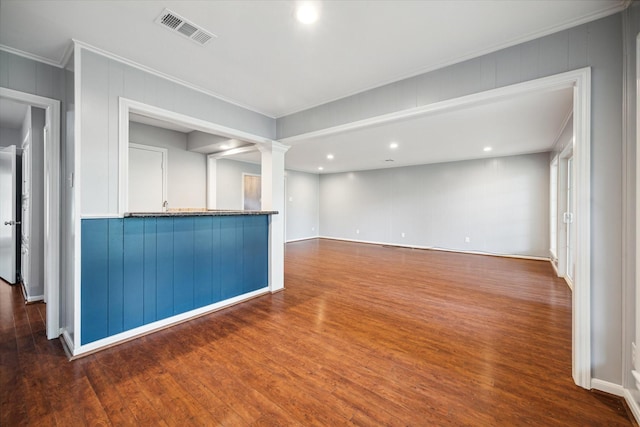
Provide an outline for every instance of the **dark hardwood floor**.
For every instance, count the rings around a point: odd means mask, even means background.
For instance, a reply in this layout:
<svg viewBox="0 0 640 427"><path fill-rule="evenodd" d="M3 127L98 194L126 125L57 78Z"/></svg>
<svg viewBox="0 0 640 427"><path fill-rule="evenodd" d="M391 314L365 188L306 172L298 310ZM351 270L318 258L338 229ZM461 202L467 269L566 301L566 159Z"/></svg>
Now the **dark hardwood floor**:
<svg viewBox="0 0 640 427"><path fill-rule="evenodd" d="M323 240L309 240L286 245L286 291L241 304L71 362L67 359L59 341L45 340L44 304L24 305L19 289L0 282L0 425L154 425L173 426L182 425L310 425L521 426L633 426L621 398L579 389L571 380L571 293L564 282L556 278L547 262L396 248Z"/></svg>

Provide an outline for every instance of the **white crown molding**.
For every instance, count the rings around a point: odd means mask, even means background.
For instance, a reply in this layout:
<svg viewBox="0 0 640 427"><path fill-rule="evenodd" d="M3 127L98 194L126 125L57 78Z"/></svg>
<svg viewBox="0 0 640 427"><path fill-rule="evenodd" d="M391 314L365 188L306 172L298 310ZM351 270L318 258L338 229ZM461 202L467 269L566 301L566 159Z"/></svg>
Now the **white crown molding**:
<svg viewBox="0 0 640 427"><path fill-rule="evenodd" d="M126 58L86 43L73 38L73 43L77 46L83 49L100 55L156 76L175 83L185 87L218 99L228 103L275 120L275 117L269 113L261 111L254 107L239 102L219 94L196 85L170 75L159 71Z"/></svg>
<svg viewBox="0 0 640 427"><path fill-rule="evenodd" d="M10 53L38 62L45 63L45 64L53 66L57 68L64 68L60 61L51 60L51 59L37 55L17 49L1 44L0 45L0 51L4 51Z"/></svg>
<svg viewBox="0 0 640 427"><path fill-rule="evenodd" d="M75 47L73 41L70 41L67 46L63 55L60 61L60 65L61 67L66 69L67 68L69 64L69 60L70 60L74 52Z"/></svg>
<svg viewBox="0 0 640 427"><path fill-rule="evenodd" d="M521 44L558 32L600 19L605 17L625 10L632 2L632 0L624 0L617 3L612 2L612 6L600 11L564 23L560 25L551 26L541 30L535 31L520 37L483 49L472 51L464 55L453 57L434 65L421 68L408 73L403 73L358 90L332 98L327 98L311 105L295 107L276 116L276 120L291 115L292 115L324 105L333 102L356 95L394 83L414 77L449 66L486 55L500 50Z"/></svg>

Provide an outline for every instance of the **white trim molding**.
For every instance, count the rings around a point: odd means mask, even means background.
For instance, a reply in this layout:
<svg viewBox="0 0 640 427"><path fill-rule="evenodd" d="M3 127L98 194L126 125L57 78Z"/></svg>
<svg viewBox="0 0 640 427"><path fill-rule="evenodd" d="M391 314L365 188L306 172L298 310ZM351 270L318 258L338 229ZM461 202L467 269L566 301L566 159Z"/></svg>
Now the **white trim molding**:
<svg viewBox="0 0 640 427"><path fill-rule="evenodd" d="M634 398L633 395L629 389L624 389L624 396L625 400L631 411L637 423L640 419L640 406Z"/></svg>
<svg viewBox="0 0 640 427"><path fill-rule="evenodd" d="M202 132L209 133L233 139L237 139L249 142L259 146L263 145L278 144L275 141L256 135L210 122L129 99L120 96L119 101L119 144L118 202L118 214L121 218L126 213L128 192L127 188L128 174L129 114L134 113L169 122Z"/></svg>
<svg viewBox="0 0 640 427"><path fill-rule="evenodd" d="M83 77L81 63L82 49L74 42L74 97L75 107L74 130L74 171L73 196L74 220L73 224L74 230L74 262L73 301L73 307L69 308L73 310L73 345L70 346L71 349L80 347L81 326L81 264L82 256L81 235L82 199L81 195L82 183L81 176L82 168L81 164L82 160L82 91L82 81Z"/></svg>
<svg viewBox="0 0 640 427"><path fill-rule="evenodd" d="M597 390L610 394L621 397L625 397L625 389L621 385L602 380L595 378L591 382L591 388Z"/></svg>
<svg viewBox="0 0 640 427"><path fill-rule="evenodd" d="M167 318L160 320L102 339L86 344L78 346L69 346L71 351L74 358L82 355L86 355L111 346L125 342L138 337L170 327L175 325L231 306L269 293L269 288L265 287L260 289L215 303ZM62 335L69 345L67 334Z"/></svg>
<svg viewBox="0 0 640 427"><path fill-rule="evenodd" d="M64 56L60 61L53 60L39 55L17 49L11 47L6 45L0 44L0 51L3 51L19 56L38 62L42 63L58 68L63 68L63 65L60 63L64 60Z"/></svg>
<svg viewBox="0 0 640 427"><path fill-rule="evenodd" d="M315 238L321 239L341 241L366 244L398 248L416 249L423 250L429 250L462 254L479 255L506 258L510 258L527 260L544 261L550 262L549 257L544 257L515 254L505 254L477 251L469 251L432 246L418 245L406 245L395 243L376 241L372 241L353 239L324 236L317 236L314 237L298 239L287 241L287 243L303 240L307 240Z"/></svg>
<svg viewBox="0 0 640 427"><path fill-rule="evenodd" d="M588 389L591 384L591 234L591 79L591 68L584 68L573 73L574 94L574 113L573 117L574 131L574 158L576 211L576 260L573 293L572 313L573 319L572 359L573 377L575 384Z"/></svg>
<svg viewBox="0 0 640 427"><path fill-rule="evenodd" d="M35 106L45 110L44 153L45 157L44 176L44 246L44 298L47 302L46 313L46 333L48 339L58 338L60 332L59 324L60 294L60 226L61 222L60 213L60 170L61 166L60 153L60 132L61 108L60 101L31 94L0 87L0 97Z"/></svg>

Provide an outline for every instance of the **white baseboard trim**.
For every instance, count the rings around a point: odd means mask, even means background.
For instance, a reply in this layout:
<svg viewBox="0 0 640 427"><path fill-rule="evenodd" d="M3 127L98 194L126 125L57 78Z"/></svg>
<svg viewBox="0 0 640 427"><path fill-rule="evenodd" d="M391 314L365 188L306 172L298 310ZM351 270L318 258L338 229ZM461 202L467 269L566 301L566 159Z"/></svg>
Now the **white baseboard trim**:
<svg viewBox="0 0 640 427"><path fill-rule="evenodd" d="M319 236L317 234L316 236L312 236L300 238L292 239L288 240L287 239L285 243L289 243L301 241L310 240L319 238Z"/></svg>
<svg viewBox="0 0 640 427"><path fill-rule="evenodd" d="M74 350L74 346L73 341L69 333L66 329L64 329L61 335L63 343L63 346L68 357L71 358L73 354Z"/></svg>
<svg viewBox="0 0 640 427"><path fill-rule="evenodd" d="M635 421L640 423L640 407L629 390L628 389L624 389L624 396L625 400L631 411L635 419Z"/></svg>
<svg viewBox="0 0 640 427"><path fill-rule="evenodd" d="M27 291L26 286L23 285L25 284L21 282L20 285L23 295L24 299L26 303L31 303L41 301L45 300L44 299L44 295L42 295L30 296Z"/></svg>
<svg viewBox="0 0 640 427"><path fill-rule="evenodd" d="M555 264L553 259L549 259L549 261L556 275L556 276L560 277L556 264Z"/></svg>
<svg viewBox="0 0 640 427"><path fill-rule="evenodd" d="M370 244L403 248L414 249L431 250L456 253L500 257L532 260L545 261L549 261L548 257L533 256L516 254L505 254L493 253L478 251L466 251L455 249L451 249L438 247L417 245L404 245L396 243L392 243L375 241L370 241L351 239L323 236L319 236L316 238L331 240L344 241L358 243Z"/></svg>
<svg viewBox="0 0 640 427"><path fill-rule="evenodd" d="M570 278L566 276L564 277L563 277L569 288L573 291L573 283Z"/></svg>
<svg viewBox="0 0 640 427"><path fill-rule="evenodd" d="M124 332L82 345L76 348L70 346L72 353L72 360L82 356L85 356L96 352L131 340L196 318L251 299L270 293L269 287L265 287L252 292L247 293L196 309L132 329Z"/></svg>
<svg viewBox="0 0 640 427"><path fill-rule="evenodd" d="M610 394L615 395L620 397L624 397L625 393L625 389L621 385L602 380L593 378L591 381L591 388Z"/></svg>
<svg viewBox="0 0 640 427"><path fill-rule="evenodd" d="M591 388L593 389L624 398L636 422L640 422L640 406L633 396L629 389L626 389L621 385L616 384L598 379L591 379Z"/></svg>

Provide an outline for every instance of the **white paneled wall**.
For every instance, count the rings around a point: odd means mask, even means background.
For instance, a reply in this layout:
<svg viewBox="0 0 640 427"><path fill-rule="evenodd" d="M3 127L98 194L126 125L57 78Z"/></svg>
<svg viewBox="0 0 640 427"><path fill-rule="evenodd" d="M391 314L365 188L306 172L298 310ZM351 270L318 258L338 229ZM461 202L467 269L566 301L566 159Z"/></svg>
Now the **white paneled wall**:
<svg viewBox="0 0 640 427"><path fill-rule="evenodd" d="M118 100L120 96L154 106L257 135L271 138L275 137L275 120L194 90L90 51L83 48L80 55L81 73L81 106L82 110L81 137L81 211L83 215L118 215Z"/></svg>

